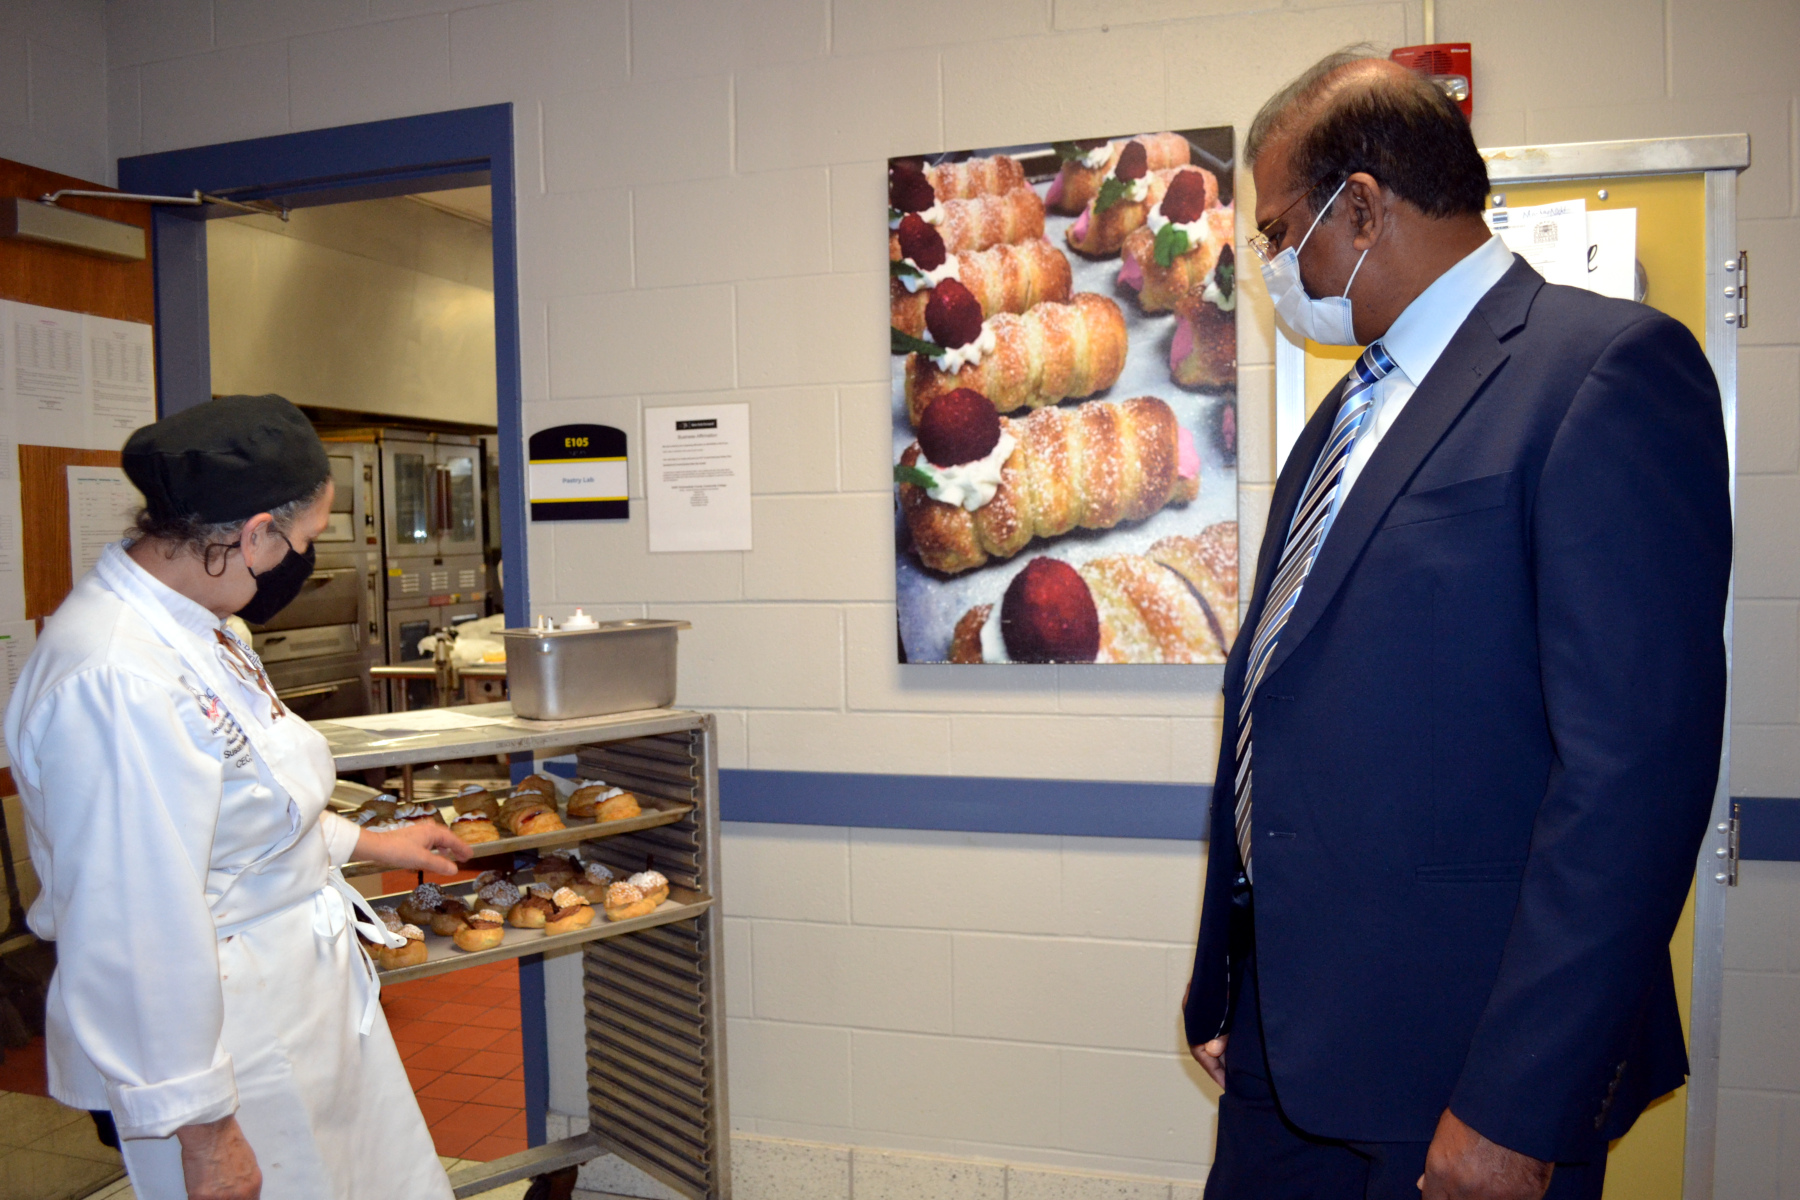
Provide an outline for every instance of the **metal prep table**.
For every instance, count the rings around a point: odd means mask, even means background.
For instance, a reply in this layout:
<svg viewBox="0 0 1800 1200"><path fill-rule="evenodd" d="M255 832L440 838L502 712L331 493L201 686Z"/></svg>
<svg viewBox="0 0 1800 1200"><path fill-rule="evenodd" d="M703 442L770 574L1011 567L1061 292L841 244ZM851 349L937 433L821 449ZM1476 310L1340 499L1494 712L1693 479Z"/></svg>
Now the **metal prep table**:
<svg viewBox="0 0 1800 1200"><path fill-rule="evenodd" d="M579 775L626 788L641 798L644 816L614 823L571 822L569 829L478 845L479 856L584 843L590 855L625 873L642 869L648 857L670 881L670 898L651 915L612 924L597 912L594 926L555 936L509 927L502 945L470 954L457 950L445 939L431 938L427 962L380 974L384 981L398 982L573 946L582 947L589 1132L456 1172L451 1181L459 1198L571 1166L611 1152L693 1200L730 1200L729 1125L726 1096L722 921L717 911L718 784L713 716L666 709L556 722L517 719L506 702L458 707L455 713L500 719L498 724L405 736L327 721L314 723L330 744L339 773L520 753L549 757L577 753Z"/></svg>

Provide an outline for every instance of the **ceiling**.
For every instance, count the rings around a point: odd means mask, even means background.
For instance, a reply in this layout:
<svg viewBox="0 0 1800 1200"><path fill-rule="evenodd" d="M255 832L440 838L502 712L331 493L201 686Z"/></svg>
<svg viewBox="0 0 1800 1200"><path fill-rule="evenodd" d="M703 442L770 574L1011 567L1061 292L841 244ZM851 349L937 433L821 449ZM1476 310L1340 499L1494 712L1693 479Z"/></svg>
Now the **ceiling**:
<svg viewBox="0 0 1800 1200"><path fill-rule="evenodd" d="M410 199L445 212L490 227L492 223L491 189L487 186L473 187L411 195Z"/></svg>

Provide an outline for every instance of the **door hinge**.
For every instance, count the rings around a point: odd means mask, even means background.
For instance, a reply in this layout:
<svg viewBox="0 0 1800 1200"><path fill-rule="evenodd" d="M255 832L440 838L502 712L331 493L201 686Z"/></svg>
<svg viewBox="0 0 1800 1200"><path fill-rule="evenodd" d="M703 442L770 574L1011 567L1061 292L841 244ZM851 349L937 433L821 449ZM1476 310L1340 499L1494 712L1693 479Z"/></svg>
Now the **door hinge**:
<svg viewBox="0 0 1800 1200"><path fill-rule="evenodd" d="M1725 835L1727 844L1716 849L1715 854L1722 860L1721 869L1714 876L1715 881L1730 886L1737 886L1739 873L1741 820L1738 802L1733 801L1730 819L1718 823L1715 830Z"/></svg>
<svg viewBox="0 0 1800 1200"><path fill-rule="evenodd" d="M1727 312L1723 317L1727 325L1735 325L1739 330L1747 328L1749 320L1748 303L1749 276L1747 251L1741 251L1735 260L1728 260L1722 265L1729 276L1723 295L1734 302L1734 311Z"/></svg>

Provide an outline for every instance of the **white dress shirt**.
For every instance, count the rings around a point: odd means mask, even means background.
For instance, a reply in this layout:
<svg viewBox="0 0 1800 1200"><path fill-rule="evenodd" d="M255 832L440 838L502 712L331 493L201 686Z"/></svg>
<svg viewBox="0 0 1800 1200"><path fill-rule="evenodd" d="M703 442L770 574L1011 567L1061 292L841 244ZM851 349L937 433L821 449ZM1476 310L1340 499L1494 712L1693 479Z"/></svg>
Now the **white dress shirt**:
<svg viewBox="0 0 1800 1200"><path fill-rule="evenodd" d="M1327 518L1325 534L1378 445L1478 302L1512 266L1515 256L1496 235L1447 270L1408 305L1381 340L1397 368L1372 386L1372 409L1364 421L1349 454L1333 505Z"/></svg>

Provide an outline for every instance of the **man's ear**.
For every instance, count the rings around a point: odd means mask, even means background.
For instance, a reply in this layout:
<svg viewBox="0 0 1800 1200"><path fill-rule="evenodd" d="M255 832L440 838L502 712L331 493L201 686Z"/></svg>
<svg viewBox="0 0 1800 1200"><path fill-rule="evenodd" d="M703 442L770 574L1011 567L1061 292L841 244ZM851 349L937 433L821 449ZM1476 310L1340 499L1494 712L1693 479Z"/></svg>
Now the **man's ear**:
<svg viewBox="0 0 1800 1200"><path fill-rule="evenodd" d="M1345 188L1345 195L1349 202L1353 243L1358 250L1368 250L1380 238L1388 218L1387 205L1389 194L1370 174L1358 172L1350 175Z"/></svg>

